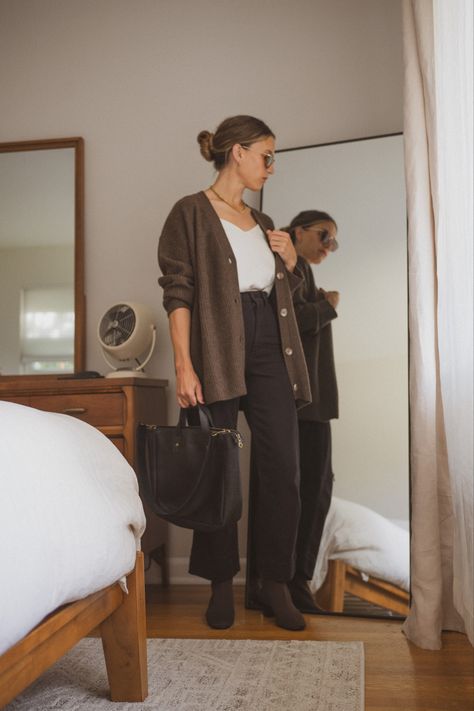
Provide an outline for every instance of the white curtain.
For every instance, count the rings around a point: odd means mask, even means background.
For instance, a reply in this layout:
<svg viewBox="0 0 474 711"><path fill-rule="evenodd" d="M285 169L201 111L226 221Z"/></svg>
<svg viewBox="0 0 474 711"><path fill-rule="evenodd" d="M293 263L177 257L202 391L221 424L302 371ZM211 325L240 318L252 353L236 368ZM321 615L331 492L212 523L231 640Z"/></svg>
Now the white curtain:
<svg viewBox="0 0 474 711"><path fill-rule="evenodd" d="M412 607L403 629L408 638L420 646L430 649L440 649L442 629L465 632L474 644L473 589L474 572L473 521L473 310L473 5L472 0L403 0L405 83L405 140L409 235L411 442L412 546Z"/></svg>

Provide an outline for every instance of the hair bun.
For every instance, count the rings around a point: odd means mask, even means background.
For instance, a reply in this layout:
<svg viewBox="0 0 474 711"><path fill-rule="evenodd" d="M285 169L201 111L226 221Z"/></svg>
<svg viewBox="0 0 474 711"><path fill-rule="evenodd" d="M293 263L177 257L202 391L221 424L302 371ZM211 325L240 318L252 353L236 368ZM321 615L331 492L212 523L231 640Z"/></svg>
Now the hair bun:
<svg viewBox="0 0 474 711"><path fill-rule="evenodd" d="M213 161L214 157L213 140L214 134L206 130L202 130L198 135L197 140L200 146L200 151L202 156L208 161Z"/></svg>

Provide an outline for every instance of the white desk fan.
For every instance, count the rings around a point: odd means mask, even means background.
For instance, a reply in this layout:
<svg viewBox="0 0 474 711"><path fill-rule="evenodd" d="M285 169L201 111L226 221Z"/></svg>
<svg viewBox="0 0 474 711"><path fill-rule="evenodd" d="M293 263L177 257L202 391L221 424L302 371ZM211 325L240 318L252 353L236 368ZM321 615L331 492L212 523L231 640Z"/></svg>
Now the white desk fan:
<svg viewBox="0 0 474 711"><path fill-rule="evenodd" d="M146 305L130 302L123 302L115 305L108 309L99 321L97 334L104 359L112 369L105 377L122 377L126 376L139 377L147 377L143 370L144 366L148 363L152 355L156 340L156 331L151 310ZM129 362L128 366L118 366L109 360L108 355L121 363ZM146 353L143 360L139 362L139 357ZM136 366L132 367L129 361L135 361Z"/></svg>

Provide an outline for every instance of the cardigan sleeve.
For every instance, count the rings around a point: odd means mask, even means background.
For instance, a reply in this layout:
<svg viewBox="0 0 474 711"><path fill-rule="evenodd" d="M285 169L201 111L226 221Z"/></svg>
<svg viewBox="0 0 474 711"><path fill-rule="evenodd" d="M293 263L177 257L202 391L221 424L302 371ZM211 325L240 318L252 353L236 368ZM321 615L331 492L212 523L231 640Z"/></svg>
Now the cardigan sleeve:
<svg viewBox="0 0 474 711"><path fill-rule="evenodd" d="M297 302L297 294L294 301L295 313L300 333L305 333L310 332L317 333L335 318L337 318L337 312L325 298L317 302Z"/></svg>
<svg viewBox="0 0 474 711"><path fill-rule="evenodd" d="M298 263L299 272L304 276L304 281L295 292L293 298L293 303L297 322L300 333L311 333L316 334L330 322L337 317L337 313L327 299L322 296L318 297L311 270L309 265L305 266L299 258ZM316 298L314 300L307 297L313 291Z"/></svg>
<svg viewBox="0 0 474 711"><path fill-rule="evenodd" d="M293 272L290 272L287 268L286 271L291 293L294 294L297 290L303 286L304 279L304 275L297 263Z"/></svg>
<svg viewBox="0 0 474 711"><path fill-rule="evenodd" d="M159 240L158 251L158 261L163 275L157 281L163 289L163 305L168 315L174 310L181 307L192 309L194 298L194 275L192 255L190 244L192 237L183 207L178 202L173 208L166 221Z"/></svg>

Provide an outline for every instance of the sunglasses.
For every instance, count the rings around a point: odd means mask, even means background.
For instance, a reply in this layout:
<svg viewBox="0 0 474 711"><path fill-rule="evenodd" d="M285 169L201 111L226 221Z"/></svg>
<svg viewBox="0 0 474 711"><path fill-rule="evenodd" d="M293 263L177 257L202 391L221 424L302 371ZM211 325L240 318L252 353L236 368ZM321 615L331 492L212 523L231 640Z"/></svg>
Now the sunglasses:
<svg viewBox="0 0 474 711"><path fill-rule="evenodd" d="M321 243L324 247L329 249L330 252L333 252L337 250L339 246L339 244L336 239L331 236L328 230L319 228L307 227L304 226L303 229L307 231L315 232L319 234Z"/></svg>
<svg viewBox="0 0 474 711"><path fill-rule="evenodd" d="M270 168L274 163L275 161L275 156L273 153L269 152L264 152L266 153L258 153L263 157L264 161L264 164L266 169ZM251 148L247 146L241 145L241 148L253 152L258 152L256 151L252 151L252 149Z"/></svg>

